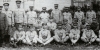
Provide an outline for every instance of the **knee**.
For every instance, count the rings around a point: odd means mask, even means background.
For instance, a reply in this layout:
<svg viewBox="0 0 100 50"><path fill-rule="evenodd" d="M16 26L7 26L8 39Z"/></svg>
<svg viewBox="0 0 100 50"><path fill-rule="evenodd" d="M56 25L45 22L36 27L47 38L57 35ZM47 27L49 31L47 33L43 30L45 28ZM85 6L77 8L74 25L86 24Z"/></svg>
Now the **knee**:
<svg viewBox="0 0 100 50"><path fill-rule="evenodd" d="M14 41L14 38L10 38L11 41Z"/></svg>
<svg viewBox="0 0 100 50"><path fill-rule="evenodd" d="M81 36L81 40L84 40L86 38L82 37Z"/></svg>
<svg viewBox="0 0 100 50"><path fill-rule="evenodd" d="M21 41L24 43L28 42L24 39Z"/></svg>
<svg viewBox="0 0 100 50"><path fill-rule="evenodd" d="M87 40L83 37L81 37L81 40L85 42L87 42Z"/></svg>
<svg viewBox="0 0 100 50"><path fill-rule="evenodd" d="M100 42L100 38L97 38L96 41L99 42Z"/></svg>

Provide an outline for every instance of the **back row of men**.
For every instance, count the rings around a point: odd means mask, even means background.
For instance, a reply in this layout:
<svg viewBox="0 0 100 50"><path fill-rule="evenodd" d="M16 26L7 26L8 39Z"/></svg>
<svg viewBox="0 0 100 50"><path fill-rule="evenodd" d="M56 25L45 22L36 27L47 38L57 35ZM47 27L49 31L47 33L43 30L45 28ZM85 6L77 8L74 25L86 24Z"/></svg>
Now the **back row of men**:
<svg viewBox="0 0 100 50"><path fill-rule="evenodd" d="M96 40L96 41L100 42L99 31L99 23L98 23L96 18L96 14L91 8L90 6L88 13L87 11L86 16L87 17L85 17L83 12L81 10L79 6L77 9L77 10L74 15L74 18L72 18L72 14L69 12L69 8L67 7L64 8L64 12L62 13L58 8L58 4L56 4L54 5L55 9L50 13L52 14L50 14L46 12L46 7L43 7L41 13L38 15L34 10L34 6L30 6L29 8L31 9L26 13L23 9L20 8L21 1L16 1L17 9L14 11L10 11L9 8L9 3L4 3L4 8L6 10L2 10L2 8L3 6L0 6L0 29L1 35L0 35L2 38L0 38L0 40L3 38L5 38L4 36L7 34L11 35L9 36L14 35L10 33L13 32L10 30L14 27L15 27L17 31L15 31L14 36L14 38L11 38L12 40L17 41L24 41L24 43L32 44L30 43L35 41L37 41L43 44L44 45L48 44L49 43L54 39L55 39L55 41L63 43L69 39L71 39L72 43L73 44L74 44L79 40L80 36L81 35L82 35L81 39L85 42L89 42L89 44L90 44ZM37 36L36 34L39 32L39 37L41 38L38 38L38 34ZM36 31L35 33L33 32L33 36L31 31ZM29 35L26 34L27 31L29 31L28 33ZM8 33L5 33L5 31L8 31ZM83 34L79 34L82 32L83 32ZM33 28L34 26L35 28L35 29ZM36 37L35 39L35 34L36 36ZM32 28L34 29L31 29ZM54 36L51 36L52 35Z"/></svg>

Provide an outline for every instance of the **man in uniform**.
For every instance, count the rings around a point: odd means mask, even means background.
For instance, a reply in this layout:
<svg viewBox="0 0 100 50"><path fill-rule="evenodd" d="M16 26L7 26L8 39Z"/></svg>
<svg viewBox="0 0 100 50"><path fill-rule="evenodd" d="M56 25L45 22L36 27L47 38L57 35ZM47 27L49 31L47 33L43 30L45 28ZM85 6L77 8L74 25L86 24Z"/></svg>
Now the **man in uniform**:
<svg viewBox="0 0 100 50"><path fill-rule="evenodd" d="M60 22L59 21L57 29L54 31L54 36L53 36L55 41L60 44L65 44L65 43L69 38L70 37L65 35L67 35L65 31L62 27L62 23Z"/></svg>
<svg viewBox="0 0 100 50"><path fill-rule="evenodd" d="M46 12L47 7L46 9L46 7L42 7L42 11L40 15L38 16L40 17L42 22L44 23L48 23L50 15Z"/></svg>
<svg viewBox="0 0 100 50"><path fill-rule="evenodd" d="M75 45L79 39L80 37L80 30L78 29L78 25L79 24L75 23L73 25L74 28L70 30L70 32L69 37L72 43L72 45Z"/></svg>
<svg viewBox="0 0 100 50"><path fill-rule="evenodd" d="M26 22L25 17L25 11L24 10L20 8L21 4L21 1L17 0L16 2L17 6L17 8L14 12L14 16L15 26L17 27L18 26L17 23L21 23L21 24L25 25L25 20Z"/></svg>
<svg viewBox="0 0 100 50"><path fill-rule="evenodd" d="M18 24L18 28L17 26L16 29L14 32L13 38L12 36L11 39L10 40L12 41L9 43L13 45L13 47L18 47L16 46L23 44L21 43L26 43L25 36L25 32L22 24L20 23L16 23Z"/></svg>
<svg viewBox="0 0 100 50"><path fill-rule="evenodd" d="M75 12L74 17L74 18L78 18L78 21L80 25L84 22L85 22L84 12L82 12L80 7L77 7L77 12Z"/></svg>
<svg viewBox="0 0 100 50"><path fill-rule="evenodd" d="M3 13L7 14L6 15L7 21L7 34L5 35L9 35L12 36L13 34L12 35L12 31L14 24L14 18L13 13L10 9L9 11L9 3L4 3L3 6L4 4L4 9ZM10 39L7 38L7 36L4 37L7 39L8 39L6 42Z"/></svg>
<svg viewBox="0 0 100 50"><path fill-rule="evenodd" d="M82 34L81 40L87 43L86 45L89 45L95 41L97 37L92 29L90 29L90 24L86 24L86 28L87 27L83 32L83 36Z"/></svg>
<svg viewBox="0 0 100 50"><path fill-rule="evenodd" d="M29 29L26 33L26 39L25 37L26 41L26 44L31 45L35 45L37 43L37 39L38 37L37 33L35 29L35 25L34 27L33 24L31 24L27 27L29 27Z"/></svg>
<svg viewBox="0 0 100 50"><path fill-rule="evenodd" d="M63 17L63 21L64 19L68 20L68 23L71 24L72 24L72 15L69 11L69 7L65 7L64 10Z"/></svg>
<svg viewBox="0 0 100 50"><path fill-rule="evenodd" d="M86 14L86 22L90 23L91 25L92 21L92 18L96 18L96 14L92 9L90 6L89 9Z"/></svg>
<svg viewBox="0 0 100 50"><path fill-rule="evenodd" d="M3 6L0 6L0 46L2 46L3 38L4 38L5 30L7 30L7 22L6 13L5 15L2 11Z"/></svg>
<svg viewBox="0 0 100 50"><path fill-rule="evenodd" d="M41 45L46 45L53 41L53 37L51 37L51 33L50 32L47 28L47 24L45 23L43 23L42 27L43 25L43 29L40 30L39 34L39 38L37 39L39 43L43 44Z"/></svg>
<svg viewBox="0 0 100 50"><path fill-rule="evenodd" d="M58 22L63 20L62 15L61 17L61 12L58 8L58 4L54 4L54 8L55 8L51 13L51 15L54 19L57 24Z"/></svg>
<svg viewBox="0 0 100 50"><path fill-rule="evenodd" d="M97 36L100 34L98 34L99 32L99 24L96 19L97 18L93 18L92 21L91 25L90 26L93 31L94 31Z"/></svg>
<svg viewBox="0 0 100 50"><path fill-rule="evenodd" d="M37 15L35 11L34 10L34 6L29 6L30 9L28 13L27 11L27 21L26 19L27 23L28 24L30 25L31 24L35 25L36 23Z"/></svg>

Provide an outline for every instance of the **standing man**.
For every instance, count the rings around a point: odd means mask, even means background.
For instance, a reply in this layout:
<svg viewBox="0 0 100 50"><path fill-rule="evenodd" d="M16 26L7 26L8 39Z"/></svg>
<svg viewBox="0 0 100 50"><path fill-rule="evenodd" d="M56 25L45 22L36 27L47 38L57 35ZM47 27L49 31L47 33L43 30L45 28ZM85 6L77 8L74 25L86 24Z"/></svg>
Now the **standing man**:
<svg viewBox="0 0 100 50"><path fill-rule="evenodd" d="M25 11L22 9L21 9L20 5L21 7L21 1L17 0L16 2L17 8L14 12L14 18L16 28L18 25L18 23L20 23L24 25L25 23Z"/></svg>
<svg viewBox="0 0 100 50"><path fill-rule="evenodd" d="M5 35L9 35L12 36L13 34L12 35L12 31L14 24L14 18L13 13L10 9L9 11L9 3L4 3L3 6L4 4L4 9L3 13L7 14L6 15L7 21L7 33L9 33ZM8 39L6 42L10 39L7 38L7 36L4 37L7 39ZM10 37L9 36L9 38L10 38Z"/></svg>
<svg viewBox="0 0 100 50"><path fill-rule="evenodd" d="M64 11L63 16L64 19L63 20L65 19L68 20L68 24L72 24L72 15L69 11L69 7L65 7Z"/></svg>
<svg viewBox="0 0 100 50"><path fill-rule="evenodd" d="M30 9L28 13L27 11L27 21L26 19L27 23L28 24L30 25L31 24L35 25L36 23L37 15L35 11L34 10L34 6L29 6Z"/></svg>
<svg viewBox="0 0 100 50"><path fill-rule="evenodd" d="M2 11L3 6L0 6L0 46L2 46L3 38L5 33L5 29L6 31L7 29L6 26L7 28L6 17L6 13L5 15Z"/></svg>
<svg viewBox="0 0 100 50"><path fill-rule="evenodd" d="M46 9L48 8L44 7L43 6L41 14L38 16L40 17L42 22L44 23L48 23L50 15L46 12L47 10Z"/></svg>
<svg viewBox="0 0 100 50"><path fill-rule="evenodd" d="M79 8L78 6L77 11L76 13L75 11L74 18L78 18L78 21L80 25L81 25L84 20L85 23L85 19L83 11L82 13L80 6Z"/></svg>
<svg viewBox="0 0 100 50"><path fill-rule="evenodd" d="M86 14L86 22L90 23L91 25L92 21L92 18L96 18L96 14L89 5L89 9Z"/></svg>
<svg viewBox="0 0 100 50"><path fill-rule="evenodd" d="M61 12L58 8L58 4L54 4L54 8L56 8L52 11L51 15L54 19L57 24L58 22L63 20L63 18L61 16Z"/></svg>

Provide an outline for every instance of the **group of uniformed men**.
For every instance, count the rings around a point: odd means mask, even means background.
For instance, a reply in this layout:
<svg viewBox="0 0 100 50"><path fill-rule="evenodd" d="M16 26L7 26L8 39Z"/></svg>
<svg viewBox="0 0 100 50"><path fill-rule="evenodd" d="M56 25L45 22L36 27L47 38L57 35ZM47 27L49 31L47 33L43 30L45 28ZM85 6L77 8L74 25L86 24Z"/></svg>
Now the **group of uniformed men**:
<svg viewBox="0 0 100 50"><path fill-rule="evenodd" d="M72 18L72 14L69 11L69 7L64 7L64 12L61 12L58 8L58 4L55 4L54 7L55 8L51 13L50 15L46 10L46 7L43 7L41 13L38 15L34 10L34 6L29 6L30 10L28 11L27 12L20 8L21 1L16 1L17 9L13 11L9 10L9 3L5 3L3 4L4 6L4 10L2 10L3 6L0 6L0 42L1 42L0 44L2 44L2 41L4 41L4 38L6 42L8 38L9 40L10 38L10 43L14 45L17 45L18 42L26 44L31 45L37 44L38 42L42 44L42 45L46 45L53 41L54 40L58 43L65 44L66 40L67 42L69 38L73 46L74 45L80 40L78 39L80 39L88 44L90 44L94 42L95 41L99 42L100 44L100 38L99 23L98 24L96 17L96 13L91 9L91 5L90 7L86 14L86 15L85 17L84 12L82 12L80 7L77 7L77 10L74 15L74 18ZM9 35L9 38L6 36ZM15 27L15 32L14 30Z"/></svg>

